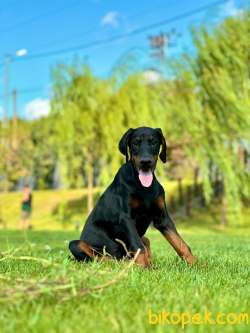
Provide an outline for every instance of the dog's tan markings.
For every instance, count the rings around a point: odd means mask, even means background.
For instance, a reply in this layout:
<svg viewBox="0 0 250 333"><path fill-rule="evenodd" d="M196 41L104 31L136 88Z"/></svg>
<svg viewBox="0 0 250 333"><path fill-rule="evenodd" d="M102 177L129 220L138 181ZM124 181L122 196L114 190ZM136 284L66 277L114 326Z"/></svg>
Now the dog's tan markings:
<svg viewBox="0 0 250 333"><path fill-rule="evenodd" d="M91 258L93 258L95 256L94 251L87 243L81 240L80 240L78 245L79 249L89 256Z"/></svg>
<svg viewBox="0 0 250 333"><path fill-rule="evenodd" d="M131 202L130 200L131 206L134 210L135 209L138 208L141 204L141 200L140 199L135 197L131 197Z"/></svg>
<svg viewBox="0 0 250 333"><path fill-rule="evenodd" d="M131 158L133 162L136 166L139 166L140 160L139 162L139 157L134 155L132 155Z"/></svg>
<svg viewBox="0 0 250 333"><path fill-rule="evenodd" d="M168 230L163 233L165 235L164 236L176 251L179 256L184 259L187 263L191 265L195 263L197 260L197 259L191 252L191 251L187 245L184 241L179 235L179 234L174 231L170 230Z"/></svg>
<svg viewBox="0 0 250 333"><path fill-rule="evenodd" d="M147 254L150 261L151 256L151 252L150 243L149 239L147 237L143 236L142 238L141 236L141 239L145 247L145 249L147 252Z"/></svg>
<svg viewBox="0 0 250 333"><path fill-rule="evenodd" d="M101 261L105 261L110 259L110 255L104 249L104 253L99 253L92 248L85 242L81 240L80 239L78 246L81 251L82 251L91 258L95 258Z"/></svg>
<svg viewBox="0 0 250 333"><path fill-rule="evenodd" d="M165 202L164 197L160 196L156 198L155 202L157 206L160 210L163 210L165 206Z"/></svg>
<svg viewBox="0 0 250 333"><path fill-rule="evenodd" d="M147 252L145 251L144 253L140 253L137 257L135 261L138 265L143 267L144 268L148 268L150 266L150 262L149 257Z"/></svg>

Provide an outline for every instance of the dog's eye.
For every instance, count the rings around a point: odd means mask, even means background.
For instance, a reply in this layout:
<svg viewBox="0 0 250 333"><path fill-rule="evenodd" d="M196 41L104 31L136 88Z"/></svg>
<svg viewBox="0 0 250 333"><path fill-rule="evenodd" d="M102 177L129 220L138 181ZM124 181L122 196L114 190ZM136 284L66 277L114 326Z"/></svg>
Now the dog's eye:
<svg viewBox="0 0 250 333"><path fill-rule="evenodd" d="M136 142L135 140L132 144L133 146L138 147L140 145L140 141L138 139Z"/></svg>

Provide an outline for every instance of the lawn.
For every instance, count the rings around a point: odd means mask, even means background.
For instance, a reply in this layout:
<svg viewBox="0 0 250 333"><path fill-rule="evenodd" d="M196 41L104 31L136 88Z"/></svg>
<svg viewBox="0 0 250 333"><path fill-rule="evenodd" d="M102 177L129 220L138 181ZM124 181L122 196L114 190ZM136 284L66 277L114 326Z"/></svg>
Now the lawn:
<svg viewBox="0 0 250 333"><path fill-rule="evenodd" d="M0 314L1 332L61 332L65 333L72 332L182 332L182 320L198 313L201 320L208 320L207 323L186 323L184 332L250 332L250 241L250 229L242 226L221 230L215 225L211 214L196 213L188 222L184 220L178 228L200 260L194 267L189 267L179 259L171 248L156 230L151 229L148 233L152 245L153 265L151 269L143 270L128 262L98 262L80 264L68 259L69 253L67 249L68 240L79 238L79 232L68 230L49 231L39 230L25 232L14 230L2 230L0 234L1 249L0 266ZM165 311L171 314L164 323L156 323L156 316ZM208 323L224 313L223 324ZM247 313L248 321L239 322L239 313ZM205 224L201 226L203 219Z"/></svg>

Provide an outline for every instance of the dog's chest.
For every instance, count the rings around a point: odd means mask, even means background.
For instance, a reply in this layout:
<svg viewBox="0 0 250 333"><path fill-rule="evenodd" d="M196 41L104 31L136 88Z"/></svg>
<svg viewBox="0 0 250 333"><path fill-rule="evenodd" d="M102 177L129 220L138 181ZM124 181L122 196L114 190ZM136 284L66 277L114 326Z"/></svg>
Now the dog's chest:
<svg viewBox="0 0 250 333"><path fill-rule="evenodd" d="M131 217L134 218L139 218L141 217L147 219L152 219L153 217L157 212L157 198L153 196L149 196L141 197L143 196L132 195L130 198L130 205Z"/></svg>

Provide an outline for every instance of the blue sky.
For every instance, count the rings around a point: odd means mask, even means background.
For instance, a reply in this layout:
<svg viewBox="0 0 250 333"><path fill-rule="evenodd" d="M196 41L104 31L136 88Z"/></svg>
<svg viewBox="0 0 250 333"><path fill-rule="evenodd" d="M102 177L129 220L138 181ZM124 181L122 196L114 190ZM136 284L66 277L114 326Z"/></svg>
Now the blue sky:
<svg viewBox="0 0 250 333"><path fill-rule="evenodd" d="M109 75L110 71L120 58L130 50L136 48L140 58L140 65L145 68L152 65L149 55L148 36L162 32L168 32L174 28L180 36L174 40L175 46L171 47L167 53L169 59L183 52L190 52L192 48L192 42L190 36L190 26L202 24L212 25L216 24L226 16L235 14L242 8L247 7L247 0L229 0L220 5L212 6L208 9L173 22L141 33L123 38L110 43L75 51L36 58L31 57L36 55L87 44L100 40L105 40L121 34L129 34L133 30L187 13L215 2L211 0L178 0L133 1L129 0L36 0L0 0L0 114L3 106L3 67L4 55L12 54L12 61L10 67L10 78L9 91L17 89L17 109L19 115L31 118L48 113L51 81L51 69L58 63L71 61L75 55L86 58L96 75L105 76ZM27 49L27 55L19 58L15 56L16 50ZM11 100L9 99L8 113L11 117Z"/></svg>

